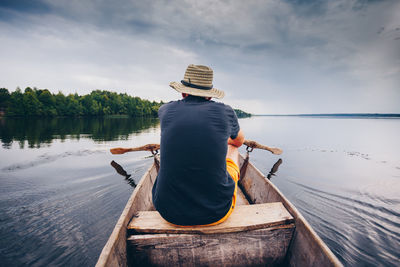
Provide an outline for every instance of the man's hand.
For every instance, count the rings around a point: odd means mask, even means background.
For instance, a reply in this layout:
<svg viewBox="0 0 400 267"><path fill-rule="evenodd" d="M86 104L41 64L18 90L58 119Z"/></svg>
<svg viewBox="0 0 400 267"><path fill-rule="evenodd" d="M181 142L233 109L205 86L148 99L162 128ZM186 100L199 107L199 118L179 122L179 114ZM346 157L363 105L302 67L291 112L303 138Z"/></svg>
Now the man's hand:
<svg viewBox="0 0 400 267"><path fill-rule="evenodd" d="M235 146L236 147L240 147L243 143L245 139L244 135L242 131L243 130L240 130L236 138L234 139L229 138L228 140L228 144L231 145Z"/></svg>

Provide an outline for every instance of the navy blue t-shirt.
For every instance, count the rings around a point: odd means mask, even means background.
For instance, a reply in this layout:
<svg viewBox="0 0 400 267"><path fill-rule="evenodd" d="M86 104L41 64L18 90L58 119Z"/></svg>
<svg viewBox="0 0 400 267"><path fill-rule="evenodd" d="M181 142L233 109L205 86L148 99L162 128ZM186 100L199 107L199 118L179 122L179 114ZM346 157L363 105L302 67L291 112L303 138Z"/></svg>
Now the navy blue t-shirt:
<svg viewBox="0 0 400 267"><path fill-rule="evenodd" d="M226 170L227 141L230 136L234 140L237 136L240 128L236 114L230 106L205 99L201 97L189 96L181 100L168 103L161 106L158 113L161 125L161 163L159 172L152 191L154 206L164 219L178 225L199 225L213 223L224 217L231 207L233 194L235 186L234 182Z"/></svg>

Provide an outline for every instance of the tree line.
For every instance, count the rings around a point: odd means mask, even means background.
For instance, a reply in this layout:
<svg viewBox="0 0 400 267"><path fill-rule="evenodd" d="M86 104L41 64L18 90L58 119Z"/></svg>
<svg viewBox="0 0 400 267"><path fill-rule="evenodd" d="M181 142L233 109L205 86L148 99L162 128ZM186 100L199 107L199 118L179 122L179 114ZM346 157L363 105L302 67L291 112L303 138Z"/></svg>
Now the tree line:
<svg viewBox="0 0 400 267"><path fill-rule="evenodd" d="M239 109L234 109L235 112L238 118L242 118L251 117L251 114L243 111Z"/></svg>
<svg viewBox="0 0 400 267"><path fill-rule="evenodd" d="M27 87L23 92L18 87L14 92L10 93L7 88L0 88L0 110L7 116L41 116L45 117L66 116L91 116L114 115L127 115L135 117L146 116L157 116L158 108L164 103L145 100L138 97L133 97L123 93L118 94L114 92L96 90L86 95L70 94L66 96L61 92L54 94L47 89L40 89Z"/></svg>
<svg viewBox="0 0 400 267"><path fill-rule="evenodd" d="M133 117L156 116L159 108L164 102L151 101L131 96L125 93L118 93L102 90L95 90L86 95L70 94L66 96L61 92L54 94L47 89L40 89L28 87L23 91L19 88L10 93L8 89L4 88L0 88L0 116L5 115L10 117L17 116L27 116L54 117L58 116L67 117L92 116L117 115L127 115ZM235 108L235 111L238 117L248 117L252 115Z"/></svg>

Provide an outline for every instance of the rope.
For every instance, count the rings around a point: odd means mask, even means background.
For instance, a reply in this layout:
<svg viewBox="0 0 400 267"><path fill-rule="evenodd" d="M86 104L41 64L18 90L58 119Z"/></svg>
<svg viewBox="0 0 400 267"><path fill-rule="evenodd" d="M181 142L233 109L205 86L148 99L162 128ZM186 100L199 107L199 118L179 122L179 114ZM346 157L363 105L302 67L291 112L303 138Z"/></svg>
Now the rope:
<svg viewBox="0 0 400 267"><path fill-rule="evenodd" d="M159 150L157 149L155 150L151 150L152 155L153 153L154 163L156 167L157 173L159 172L160 167L160 163L158 155Z"/></svg>

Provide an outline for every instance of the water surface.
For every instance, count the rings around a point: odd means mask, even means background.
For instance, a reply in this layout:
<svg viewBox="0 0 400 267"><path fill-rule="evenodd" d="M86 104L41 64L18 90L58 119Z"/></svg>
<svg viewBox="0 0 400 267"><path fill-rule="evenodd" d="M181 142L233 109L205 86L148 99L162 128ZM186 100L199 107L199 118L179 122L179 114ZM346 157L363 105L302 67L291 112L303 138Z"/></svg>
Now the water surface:
<svg viewBox="0 0 400 267"><path fill-rule="evenodd" d="M139 152L122 155L112 155L107 151L114 146L130 147L159 142L159 125L157 119L103 118L86 119L7 119L0 120L0 136L1 140L0 157L0 266L43 266L50 265L89 266L94 265L133 189L132 183L137 183L152 161L147 152ZM266 176L280 157L282 163L271 180L294 204L340 260L347 266L397 266L400 256L400 156L399 147L400 119L276 117L253 117L239 121L247 137L269 146L276 146L284 149L284 154L276 156L264 151L254 151L251 155L252 161ZM117 173L111 164L113 160L130 175L129 179Z"/></svg>

